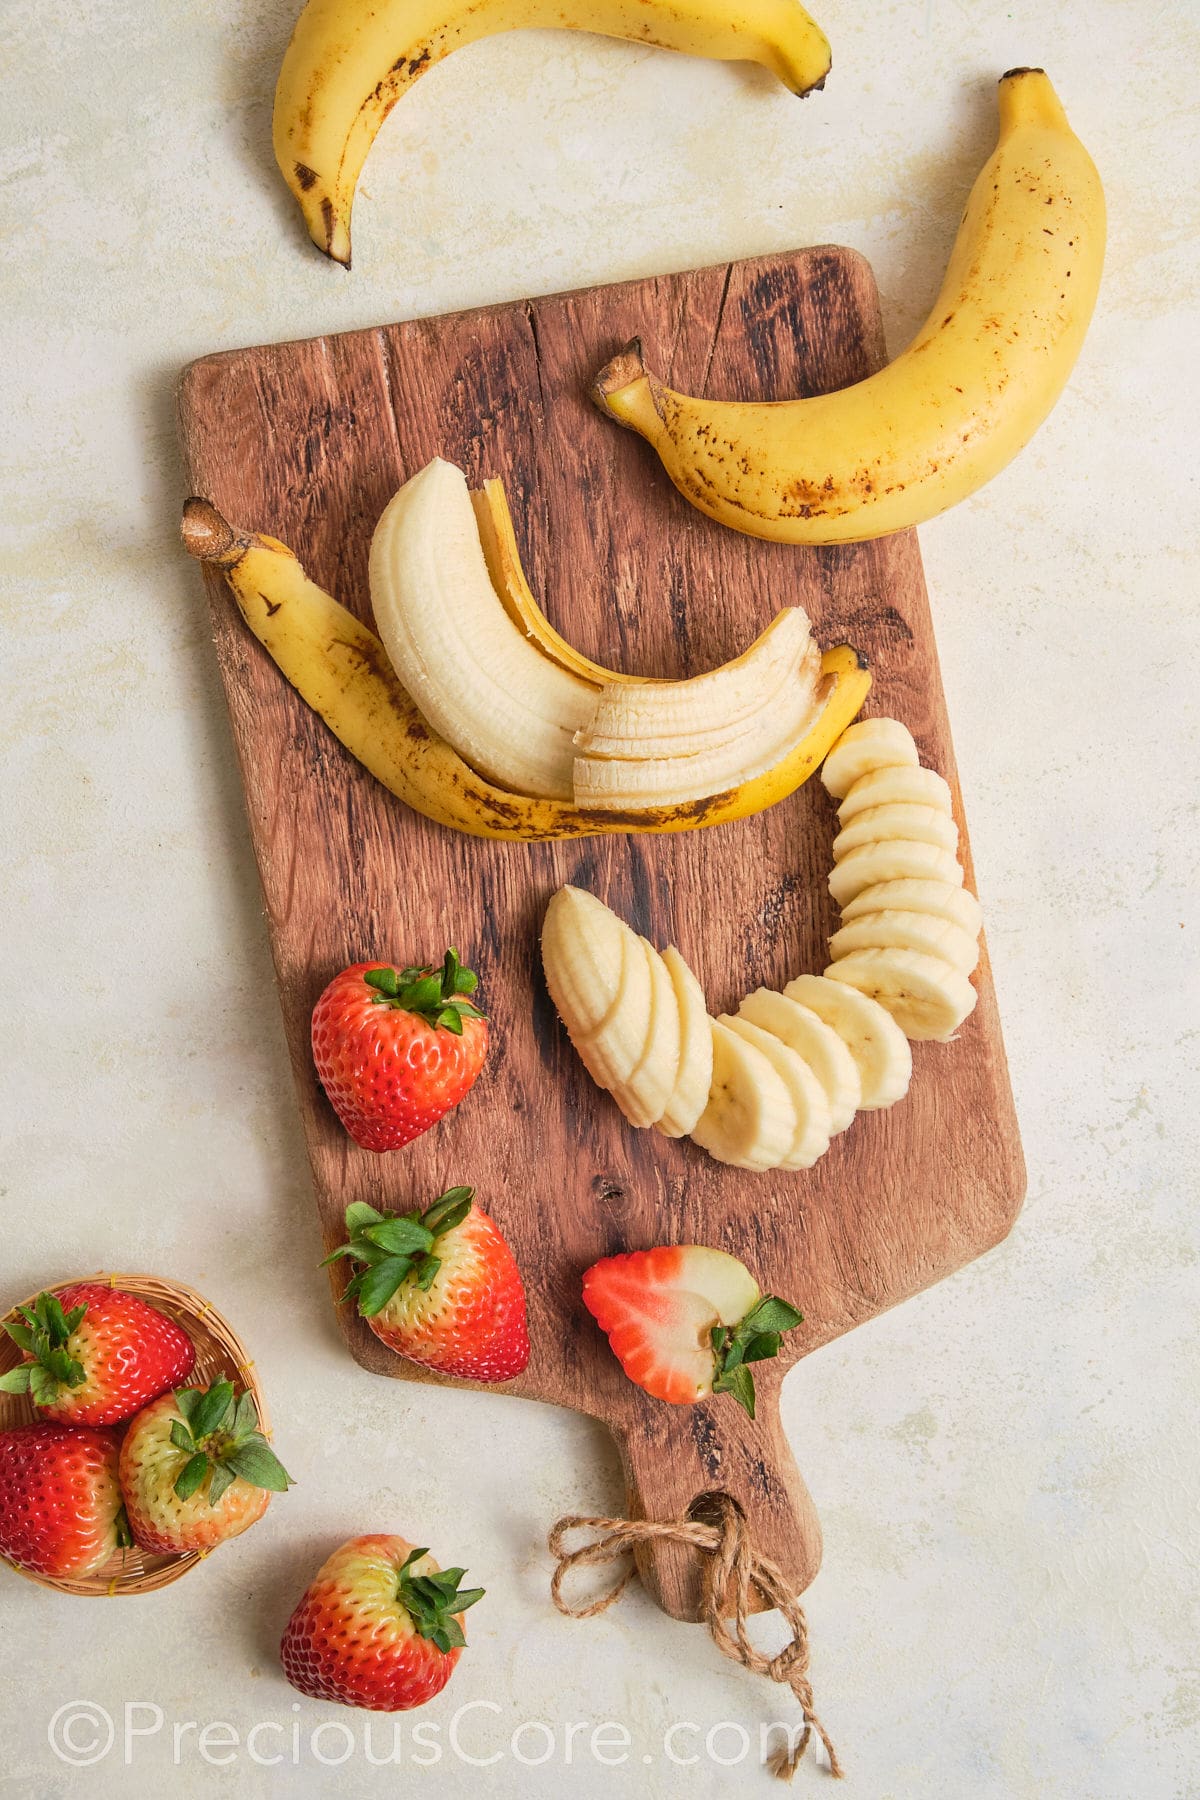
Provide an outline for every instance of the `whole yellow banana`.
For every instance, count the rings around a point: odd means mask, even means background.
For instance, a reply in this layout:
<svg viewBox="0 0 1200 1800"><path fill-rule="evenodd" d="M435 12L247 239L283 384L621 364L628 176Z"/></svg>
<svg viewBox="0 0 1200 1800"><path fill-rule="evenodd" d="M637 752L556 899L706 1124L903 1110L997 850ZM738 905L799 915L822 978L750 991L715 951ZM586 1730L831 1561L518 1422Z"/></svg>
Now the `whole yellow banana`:
<svg viewBox="0 0 1200 1800"><path fill-rule="evenodd" d="M489 35L521 28L572 29L719 59L761 63L797 94L822 86L831 63L828 40L796 0L478 0L308 0L284 57L276 91L273 127L275 156L285 180L298 200L314 243L336 261L350 265L350 215L358 177L377 131L395 103L421 74L454 50Z"/></svg>
<svg viewBox="0 0 1200 1800"><path fill-rule="evenodd" d="M277 539L235 530L208 501L193 497L184 507L182 538L190 555L223 571L244 620L288 680L346 748L391 792L415 811L443 825L474 836L521 840L574 838L618 832L668 833L719 824L751 815L787 797L818 768L831 747L860 710L872 680L857 650L841 644L823 655L824 704L813 730L775 767L736 788L698 802L627 812L580 809L566 801L532 798L496 787L477 774L429 725L395 675L379 638L307 576L295 555Z"/></svg>
<svg viewBox="0 0 1200 1800"><path fill-rule="evenodd" d="M1049 413L1068 379L1086 332L1098 292L1105 242L1105 208L1100 179L1043 71L1024 68L1007 73L999 83L1000 141L971 191L939 296L925 324L907 350L876 375L832 394L775 403L720 402L676 393L643 366L637 342L599 372L592 393L601 409L648 440L680 492L705 514L749 535L792 543L821 544L875 538L924 521L973 493L1017 454Z"/></svg>

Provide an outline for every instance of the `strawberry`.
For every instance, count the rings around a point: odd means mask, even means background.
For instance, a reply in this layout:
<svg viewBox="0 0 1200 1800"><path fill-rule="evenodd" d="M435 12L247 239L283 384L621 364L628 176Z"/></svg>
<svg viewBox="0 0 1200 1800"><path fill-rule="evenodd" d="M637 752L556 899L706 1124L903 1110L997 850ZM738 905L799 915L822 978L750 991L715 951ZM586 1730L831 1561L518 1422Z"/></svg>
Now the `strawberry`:
<svg viewBox="0 0 1200 1800"><path fill-rule="evenodd" d="M324 1260L329 1263L346 1256L364 1265L346 1286L342 1299L357 1299L360 1315L383 1342L409 1359L446 1374L482 1382L505 1382L525 1370L530 1354L523 1283L512 1252L492 1219L474 1205L471 1187L452 1187L424 1212L389 1216L360 1201L345 1210L349 1241Z"/></svg>
<svg viewBox="0 0 1200 1800"><path fill-rule="evenodd" d="M0 1379L0 1391L28 1393L42 1417L60 1422L103 1426L126 1420L149 1400L178 1384L191 1372L196 1354L190 1339L180 1327L141 1298L101 1283L82 1282L54 1293L41 1293L33 1306L19 1307L20 1320L6 1321L3 1328L24 1353L24 1360Z"/></svg>
<svg viewBox="0 0 1200 1800"><path fill-rule="evenodd" d="M291 1480L259 1430L254 1398L245 1391L235 1402L234 1383L223 1379L206 1390L184 1388L154 1400L130 1422L121 1447L120 1478L133 1537L145 1549L166 1554L208 1549L245 1531L266 1512L271 1492L285 1491Z"/></svg>
<svg viewBox="0 0 1200 1800"><path fill-rule="evenodd" d="M460 1590L463 1568L442 1571L429 1553L398 1536L377 1534L352 1538L327 1559L292 1614L281 1642L281 1660L287 1680L304 1695L377 1711L399 1712L419 1706L439 1693L450 1678L465 1643L461 1614L483 1596L483 1589Z"/></svg>
<svg viewBox="0 0 1200 1800"><path fill-rule="evenodd" d="M756 1399L749 1364L778 1354L781 1333L797 1325L803 1316L786 1301L764 1296L743 1264L724 1252L701 1246L662 1247L606 1258L585 1271L582 1295L629 1378L654 1397L674 1403L692 1403L715 1392L731 1392L753 1419Z"/></svg>
<svg viewBox="0 0 1200 1800"><path fill-rule="evenodd" d="M318 1076L340 1120L356 1143L376 1153L401 1147L427 1130L462 1100L477 1078L486 1056L490 1032L485 1016L465 997L476 990L477 978L450 949L441 968L396 967L382 963L357 963L336 976L319 998L312 1019L312 1049Z"/></svg>
<svg viewBox="0 0 1200 1800"><path fill-rule="evenodd" d="M131 1544L118 1478L119 1449L115 1435L109 1431L40 1421L0 1432L0 1555L29 1572L60 1578L82 1577L96 1572L121 1548Z"/></svg>

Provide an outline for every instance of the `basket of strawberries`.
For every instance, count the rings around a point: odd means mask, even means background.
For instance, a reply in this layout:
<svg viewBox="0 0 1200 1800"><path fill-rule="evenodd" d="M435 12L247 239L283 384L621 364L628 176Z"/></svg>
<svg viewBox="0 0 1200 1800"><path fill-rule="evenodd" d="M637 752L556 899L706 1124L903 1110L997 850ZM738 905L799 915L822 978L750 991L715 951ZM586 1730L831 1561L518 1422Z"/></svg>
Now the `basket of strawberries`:
<svg viewBox="0 0 1200 1800"><path fill-rule="evenodd" d="M239 1535L265 1513L272 1492L284 1491L291 1481L270 1447L267 1405L245 1345L220 1314L192 1288L151 1276L103 1274L50 1287L14 1308L0 1324L0 1556L26 1577L61 1591L84 1595L127 1595L156 1590L179 1578L225 1539Z"/></svg>

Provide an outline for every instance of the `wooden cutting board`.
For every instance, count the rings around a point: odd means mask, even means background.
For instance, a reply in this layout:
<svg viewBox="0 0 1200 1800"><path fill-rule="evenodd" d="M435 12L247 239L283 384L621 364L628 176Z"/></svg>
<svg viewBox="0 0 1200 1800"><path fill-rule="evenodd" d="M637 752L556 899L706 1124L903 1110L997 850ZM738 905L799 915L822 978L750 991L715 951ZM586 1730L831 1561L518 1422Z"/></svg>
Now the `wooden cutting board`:
<svg viewBox="0 0 1200 1800"><path fill-rule="evenodd" d="M625 836L534 846L466 839L411 814L357 765L291 690L242 623L221 580L207 576L215 640L242 772L318 1208L327 1245L341 1242L348 1201L404 1211L468 1181L511 1241L527 1282L533 1352L527 1373L503 1390L572 1407L606 1422L623 1454L631 1516L675 1518L707 1491L725 1489L744 1507L757 1543L804 1589L820 1563L820 1526L778 1421L778 1382L791 1362L974 1259L1006 1234L1023 1196L1023 1165L986 952L977 974L979 1006L952 1045L916 1044L910 1097L889 1111L862 1115L809 1173L755 1175L723 1168L694 1146L631 1129L583 1071L549 1005L536 950L549 895L567 880L591 889L659 946L676 942L702 979L712 1012L735 1008L744 992L823 968L834 915L826 887L834 812L818 781L752 821L674 837ZM374 523L396 487L438 453L463 465L472 484L504 478L530 582L555 626L596 660L660 677L698 673L740 652L783 604L802 603L822 644L849 638L868 655L876 680L866 711L899 716L953 787L969 883L972 870L916 534L814 552L749 540L703 518L676 494L645 444L601 417L585 398L590 375L634 333L645 338L648 360L676 388L737 398L784 397L833 389L871 373L886 355L870 266L847 249L822 248L445 317L205 358L185 371L179 401L191 484L236 523L284 538L319 582L368 618L367 554ZM460 1110L409 1148L380 1158L356 1148L340 1127L315 1080L307 1036L313 1001L336 970L358 958L439 959L448 941L478 970L495 1045L482 1078ZM581 1272L599 1256L674 1240L722 1246L805 1313L778 1362L759 1366L757 1423L727 1396L687 1409L652 1401L627 1381L580 1301ZM698 1574L689 1550L668 1547L643 1556L641 1575L667 1612L698 1616ZM338 1314L356 1360L378 1374L427 1380L344 1310Z"/></svg>

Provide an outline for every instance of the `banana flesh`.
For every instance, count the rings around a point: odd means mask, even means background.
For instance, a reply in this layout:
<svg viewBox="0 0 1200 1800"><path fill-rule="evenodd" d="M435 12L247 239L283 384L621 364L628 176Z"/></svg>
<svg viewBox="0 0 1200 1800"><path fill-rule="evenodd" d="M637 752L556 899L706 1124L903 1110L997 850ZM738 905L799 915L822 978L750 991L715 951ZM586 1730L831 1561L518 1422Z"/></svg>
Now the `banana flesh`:
<svg viewBox="0 0 1200 1800"><path fill-rule="evenodd" d="M606 808L681 805L736 788L740 783L763 777L781 766L792 745L805 740L824 704L812 653L762 709L749 729L723 741L680 738L680 751L673 755L648 755L638 758L576 754L573 771L574 795L580 806Z"/></svg>
<svg viewBox="0 0 1200 1800"><path fill-rule="evenodd" d="M672 946L663 951L663 961L673 981L680 1019L680 1055L675 1084L657 1128L665 1136L680 1138L691 1132L706 1106L711 1085L713 1056L711 1032L704 993L695 975L678 950Z"/></svg>
<svg viewBox="0 0 1200 1800"><path fill-rule="evenodd" d="M842 861L853 849L885 839L899 837L912 841L924 841L951 853L956 852L958 839L957 827L948 811L936 806L895 802L865 809L851 819L835 837L832 851L835 863Z"/></svg>
<svg viewBox="0 0 1200 1800"><path fill-rule="evenodd" d="M805 1060L823 1087L829 1112L829 1131L831 1138L847 1128L862 1104L862 1084L857 1065L842 1037L807 1007L784 994L760 988L742 1000L738 1016L770 1033Z"/></svg>
<svg viewBox="0 0 1200 1800"><path fill-rule="evenodd" d="M829 1147L831 1132L829 1104L824 1088L808 1063L792 1048L770 1032L759 1027L743 1016L720 1015L719 1023L762 1053L783 1081L792 1103L796 1121L792 1142L780 1165L784 1169L806 1169L812 1166Z"/></svg>
<svg viewBox="0 0 1200 1800"><path fill-rule="evenodd" d="M1022 449L1058 400L1082 345L1098 293L1105 243L1105 205L1099 177L1043 70L1011 70L999 83L1000 141L972 188L938 299L912 344L882 371L845 389L804 399L767 403L715 401L672 391L645 366L637 340L596 376L592 397L608 415L647 439L684 497L712 518L750 535L792 543L825 544L876 537L923 522L965 498L994 476Z"/></svg>
<svg viewBox="0 0 1200 1800"><path fill-rule="evenodd" d="M919 767L919 754L911 734L903 724L891 718L883 717L859 720L844 732L830 751L822 767L822 783L831 796L843 800L865 776L877 774L886 769L915 768Z"/></svg>
<svg viewBox="0 0 1200 1800"><path fill-rule="evenodd" d="M830 65L829 43L797 0L395 0L308 0L286 51L275 91L273 145L280 171L299 204L314 244L333 259L349 266L351 210L361 170L377 132L393 106L420 76L451 52L488 35L523 28L579 30L721 60L749 60L763 65L800 95L821 85Z"/></svg>
<svg viewBox="0 0 1200 1800"><path fill-rule="evenodd" d="M796 1139L798 1122L790 1089L766 1055L717 1019L710 1019L713 1051L712 1085L705 1110L691 1133L692 1140L719 1162L743 1169L762 1172L783 1167Z"/></svg>
<svg viewBox="0 0 1200 1800"><path fill-rule="evenodd" d="M543 924L540 952L549 995L578 1055L597 1084L610 1093L631 1125L641 1129L656 1124L669 1135L681 1135L692 1126L707 1101L711 1070L708 1021L699 984L676 950L662 956L591 893L568 885L551 898ZM620 968L614 993L613 970Z"/></svg>
<svg viewBox="0 0 1200 1800"><path fill-rule="evenodd" d="M861 1086L861 1110L880 1110L891 1106L907 1094L912 1072L911 1053L906 1036L886 1009L870 996L849 985L839 985L823 976L803 975L788 982L783 995L811 1011L841 1038L857 1067Z"/></svg>
<svg viewBox="0 0 1200 1800"><path fill-rule="evenodd" d="M584 729L577 734L576 747L589 755L603 757L667 756L688 752L694 744L723 743L752 728L757 714L775 700L787 681L797 675L812 647L810 622L800 607L783 608L748 649L732 661L696 677L672 682L606 684Z"/></svg>
<svg viewBox="0 0 1200 1800"><path fill-rule="evenodd" d="M457 466L437 457L399 489L381 515L372 538L369 563L371 600L378 632L398 677L432 726L475 768L500 786L537 797L571 800L575 736L590 719L598 701L594 686L550 661L511 623L492 586L465 477Z"/></svg>

